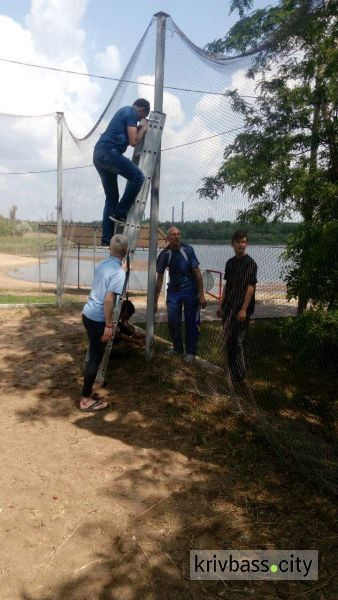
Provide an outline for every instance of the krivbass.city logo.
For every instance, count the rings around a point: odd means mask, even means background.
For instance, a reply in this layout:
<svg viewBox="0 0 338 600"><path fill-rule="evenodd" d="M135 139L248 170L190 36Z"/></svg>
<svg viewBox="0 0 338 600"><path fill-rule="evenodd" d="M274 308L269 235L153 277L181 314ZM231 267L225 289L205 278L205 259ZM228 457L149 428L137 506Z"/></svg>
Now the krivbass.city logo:
<svg viewBox="0 0 338 600"><path fill-rule="evenodd" d="M190 550L190 579L195 580L294 580L318 580L318 550L215 550Z"/></svg>

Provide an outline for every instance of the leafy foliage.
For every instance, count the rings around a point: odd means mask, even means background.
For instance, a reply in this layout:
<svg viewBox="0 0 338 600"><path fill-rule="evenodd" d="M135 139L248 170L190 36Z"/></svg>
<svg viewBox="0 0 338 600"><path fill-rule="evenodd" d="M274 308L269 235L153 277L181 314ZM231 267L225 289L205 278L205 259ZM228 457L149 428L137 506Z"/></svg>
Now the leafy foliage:
<svg viewBox="0 0 338 600"><path fill-rule="evenodd" d="M247 223L244 221L239 222L221 221L216 221L209 219L203 222L193 221L178 224L183 240L193 240L223 243L230 243L233 232L237 229L244 229L248 234L250 244L286 244L290 235L295 233L300 223L292 223L284 222L271 223L265 222ZM159 225L166 232L173 222L164 222Z"/></svg>
<svg viewBox="0 0 338 600"><path fill-rule="evenodd" d="M23 235L32 231L32 227L29 222L23 221L18 221L14 219L10 218L6 218L0 215L0 237L6 236L10 236L23 237Z"/></svg>
<svg viewBox="0 0 338 600"><path fill-rule="evenodd" d="M308 298L312 299L312 306L326 306L330 309L338 308L338 249L337 245L338 235L338 222L329 222L322 224L303 225L290 237L285 256L288 265L285 280L286 278L289 299L299 297L302 306L304 306Z"/></svg>
<svg viewBox="0 0 338 600"><path fill-rule="evenodd" d="M5 218L0 215L0 236L7 236L14 235L15 223L9 219Z"/></svg>
<svg viewBox="0 0 338 600"><path fill-rule="evenodd" d="M319 310L309 310L296 319L286 319L281 326L281 336L284 343L289 350L292 351L298 363L302 365L310 364L312 369L319 371L325 372L334 370L338 361L338 310L329 311Z"/></svg>
<svg viewBox="0 0 338 600"><path fill-rule="evenodd" d="M209 51L256 52L252 67L246 75L257 80L255 105L247 102L234 90L228 93L234 109L243 114L245 128L225 150L223 164L215 176L205 178L203 187L199 191L202 197L217 198L226 186L239 189L252 201L248 211L239 213L239 218L247 220L290 219L296 213L301 216L304 226L290 242L287 258L292 260L292 266L286 277L289 296L303 297L303 307L309 298L316 302L326 302L332 307L333 280L336 273L331 255L327 245L338 217L337 102L336 65L338 61L338 51L335 42L337 23L334 3L330 0L282 0L275 6L244 15L248 3L240 1L232 5L238 9L241 17L223 40L217 40L208 46ZM317 254L315 259L312 244L315 239ZM326 273L315 283L319 272ZM327 284L323 290L323 277Z"/></svg>

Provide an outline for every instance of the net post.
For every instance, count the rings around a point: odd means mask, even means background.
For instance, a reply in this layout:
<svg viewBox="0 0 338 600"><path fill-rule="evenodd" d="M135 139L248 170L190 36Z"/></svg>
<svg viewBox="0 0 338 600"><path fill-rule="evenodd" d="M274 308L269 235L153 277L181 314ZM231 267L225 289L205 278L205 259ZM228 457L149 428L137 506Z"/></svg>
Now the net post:
<svg viewBox="0 0 338 600"><path fill-rule="evenodd" d="M77 247L78 268L77 279L77 286L79 290L80 288L80 245L78 242Z"/></svg>
<svg viewBox="0 0 338 600"><path fill-rule="evenodd" d="M40 225L39 223L38 232L38 236L39 250L39 254L38 258L39 260L38 267L39 285L39 295L41 295L41 230Z"/></svg>
<svg viewBox="0 0 338 600"><path fill-rule="evenodd" d="M96 230L96 226L95 226L93 234L93 278L95 273L96 259L96 251L97 241Z"/></svg>
<svg viewBox="0 0 338 600"><path fill-rule="evenodd" d="M56 298L57 305L60 309L62 302L62 289L63 267L63 243L62 220L62 198L63 194L62 175L63 164L62 163L63 141L63 130L64 112L56 112L57 120L57 275Z"/></svg>
<svg viewBox="0 0 338 600"><path fill-rule="evenodd" d="M150 219L149 254L148 263L148 281L147 300L146 323L146 344L145 355L148 360L152 357L154 341L155 296L156 278L157 242L158 232L159 209L160 168L161 152L159 148L158 156L152 179L151 194ZM154 110L162 113L163 103L164 68L166 20L169 15L161 12L154 15L157 20L156 55L155 70Z"/></svg>

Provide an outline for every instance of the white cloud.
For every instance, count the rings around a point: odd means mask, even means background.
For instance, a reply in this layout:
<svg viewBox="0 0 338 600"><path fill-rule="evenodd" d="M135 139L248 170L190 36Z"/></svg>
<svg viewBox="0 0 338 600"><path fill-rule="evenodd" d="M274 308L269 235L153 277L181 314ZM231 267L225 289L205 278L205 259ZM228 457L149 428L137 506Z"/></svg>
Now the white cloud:
<svg viewBox="0 0 338 600"><path fill-rule="evenodd" d="M186 204L186 218L202 218L215 215L215 202L199 201L196 191L201 186L203 177L216 173L222 161L224 146L232 140L234 135L217 137L220 132L240 125L240 118L232 112L228 100L216 95L198 96L164 90L163 109L167 116L162 147L183 146L163 153L161 176L161 219L170 219L172 205L180 206L182 199ZM80 23L87 5L85 0L33 0L31 10L23 27L8 17L0 16L0 56L32 63L55 66L74 71L87 72L85 43L87 39ZM0 78L2 85L0 100L0 113L33 114L64 112L71 131L80 138L86 135L104 108L102 89L97 80L68 74L17 66L0 62ZM46 118L19 119L0 117L0 172L56 169L56 120L54 115ZM18 218L43 219L55 209L55 173L42 175L12 177L0 175L1 211L6 215L13 202L19 206ZM94 168L64 171L65 216L81 220L101 219L104 196L101 184ZM92 152L98 133L102 132L116 109L134 99L135 86L122 86L94 136L82 144L73 139L66 128L64 138L64 167L90 165L92 161ZM94 56L100 72L119 75L121 68L118 47L111 45ZM138 80L137 95L149 99L153 105L154 86L141 83L154 84L154 76L136 67L130 78ZM237 70L223 80L232 87L246 84L244 70ZM227 210L224 206L219 209L219 217ZM206 141L189 144L199 139L209 137Z"/></svg>
<svg viewBox="0 0 338 600"><path fill-rule="evenodd" d="M162 149L169 149L162 153L160 218L163 220L170 219L172 206L176 205L176 210L180 210L181 201L184 199L187 219L203 218L206 214L210 215L213 211L213 204L207 201L199 202L200 206L197 210L197 190L202 184L202 178L215 173L222 162L224 139L216 136L204 141L190 144L196 140L215 136L220 130L221 122L224 129L223 118L224 107L228 106L221 97L211 96L211 101L205 96L194 105L190 100L187 106L187 114L184 110L180 98L172 92L164 91L163 100L163 111L167 115L162 142ZM153 99L154 88L146 85L138 84L138 94L146 98L152 103ZM154 83L154 77L149 75L142 75L138 77L138 82Z"/></svg>
<svg viewBox="0 0 338 600"><path fill-rule="evenodd" d="M87 0L32 0L31 10L26 19L27 26L33 37L35 46L37 51L56 60L64 59L69 55L81 53L85 39L85 32L80 26L81 20L86 10Z"/></svg>
<svg viewBox="0 0 338 600"><path fill-rule="evenodd" d="M163 112L167 113L166 124L166 129L183 124L185 117L179 98L174 94L164 90L163 97ZM153 105L154 99L154 89L155 77L152 75L142 75L137 78L138 84L138 95L146 99ZM149 85L142 85L145 84Z"/></svg>
<svg viewBox="0 0 338 600"><path fill-rule="evenodd" d="M55 113L49 117L19 118L0 116L0 172L56 169L56 124L55 111L64 112L71 130L80 137L84 136L93 125L102 108L101 88L98 82L89 78L0 62L1 93L0 98L0 113L35 115ZM87 72L87 67L83 57L85 53L85 33L80 24L86 7L86 0L76 0L71 3L66 0L33 0L30 12L23 26L6 16L0 14L0 57L49 66L55 66L74 71ZM8 214L8 208L13 202L19 206L18 218L43 218L55 207L55 173L43 175L27 176L1 176L1 211Z"/></svg>
<svg viewBox="0 0 338 600"><path fill-rule="evenodd" d="M99 52L95 54L95 59L97 66L101 73L105 75L116 76L120 75L122 68L120 60L120 56L118 48L114 45L111 45L106 48L105 52Z"/></svg>

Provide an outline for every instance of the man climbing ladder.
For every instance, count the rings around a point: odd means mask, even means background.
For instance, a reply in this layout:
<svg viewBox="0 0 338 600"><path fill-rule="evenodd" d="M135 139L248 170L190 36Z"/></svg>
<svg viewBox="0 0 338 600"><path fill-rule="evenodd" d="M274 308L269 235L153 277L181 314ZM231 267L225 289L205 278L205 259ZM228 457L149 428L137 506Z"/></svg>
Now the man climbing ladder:
<svg viewBox="0 0 338 600"><path fill-rule="evenodd" d="M141 98L134 101L133 106L126 106L119 109L111 120L106 130L101 136L94 149L93 162L100 176L105 194L105 204L103 214L101 245L109 246L110 240L114 232L114 225L111 218L123 224L126 220L127 214L144 182L144 175L141 169L133 162L123 155L129 145L134 147L142 141L148 129L148 123L145 118L150 113L150 103L145 99ZM123 196L119 203L119 192L117 180L119 174L128 180Z"/></svg>
<svg viewBox="0 0 338 600"><path fill-rule="evenodd" d="M126 222L120 226L129 243L128 260L128 271L132 263L135 252L137 241L146 204L155 167L159 154L163 129L165 121L166 115L157 111L152 111L149 116L147 131L143 141L135 150L132 164L135 166L135 161L137 161L144 178L144 182L140 190L134 203L128 212ZM115 331L118 320L119 320L121 304L119 300L114 311L114 322L112 339L108 343L96 379L97 383L103 383ZM123 291L119 299L123 299L126 291L126 284ZM109 222L113 225L112 221L108 218ZM128 272L126 279L128 282Z"/></svg>

